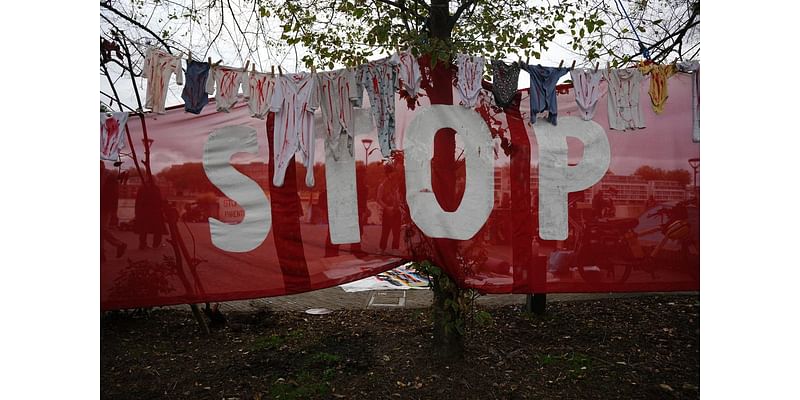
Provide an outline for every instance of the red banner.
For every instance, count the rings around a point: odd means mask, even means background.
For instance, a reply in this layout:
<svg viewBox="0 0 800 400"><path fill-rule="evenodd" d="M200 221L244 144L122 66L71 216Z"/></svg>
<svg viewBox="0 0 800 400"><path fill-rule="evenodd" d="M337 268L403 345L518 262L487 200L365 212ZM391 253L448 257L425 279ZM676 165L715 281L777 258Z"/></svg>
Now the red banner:
<svg viewBox="0 0 800 400"><path fill-rule="evenodd" d="M652 111L645 81L639 94L646 128L622 131L609 129L607 95L601 95L592 121L580 119L573 91L558 95L558 126L541 119L531 125L527 90L520 91L506 109L496 107L487 83L474 109L455 104L450 70L424 71L421 95L416 102L395 98L395 155L383 159L376 130L354 136L352 158L335 158L319 133L313 144L316 156L311 172L300 161L289 161L281 187L274 184L274 112L264 120L250 117L247 106L240 102L228 113L216 112L213 100L199 115L185 113L182 107L146 117L152 183L140 162L138 171L128 157L119 169L106 160L101 167L101 309L111 309L276 296L325 288L376 274L410 260L432 260L462 284L487 293L524 293L699 290L699 143L693 142L692 76L677 74L668 81L669 96L662 114ZM141 119L132 115L126 123L138 160L146 159ZM368 103L354 118L369 121Z"/></svg>

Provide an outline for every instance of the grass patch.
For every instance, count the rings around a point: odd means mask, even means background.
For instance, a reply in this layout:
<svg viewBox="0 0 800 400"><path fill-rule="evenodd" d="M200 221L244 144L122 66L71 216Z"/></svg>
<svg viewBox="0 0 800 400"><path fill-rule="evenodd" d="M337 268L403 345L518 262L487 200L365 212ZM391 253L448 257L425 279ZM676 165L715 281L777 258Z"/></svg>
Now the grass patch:
<svg viewBox="0 0 800 400"><path fill-rule="evenodd" d="M543 365L548 365L553 363L557 361L556 357L550 356L552 355L544 354L546 355L541 355L537 358L539 358L539 363Z"/></svg>
<svg viewBox="0 0 800 400"><path fill-rule="evenodd" d="M291 400L299 399L318 398L326 395L330 393L330 387L327 381L322 381L316 376L309 372L303 372L298 375L296 379L292 379L288 381L279 381L270 388L270 398L274 399Z"/></svg>
<svg viewBox="0 0 800 400"><path fill-rule="evenodd" d="M279 335L275 334L268 336L262 336L257 338L251 343L250 348L251 351L256 351L276 349L283 345L289 341L297 341L303 338L304 334L301 330L294 330L285 335Z"/></svg>
<svg viewBox="0 0 800 400"><path fill-rule="evenodd" d="M325 364L334 364L340 361L341 357L338 355L325 352L319 352L311 355L311 360L317 362Z"/></svg>
<svg viewBox="0 0 800 400"><path fill-rule="evenodd" d="M250 345L250 349L254 351L258 351L275 349L282 345L287 339L279 335L272 335L270 336L264 336L256 338Z"/></svg>
<svg viewBox="0 0 800 400"><path fill-rule="evenodd" d="M568 367L570 371L574 371L578 373L591 367L593 360L585 354L577 352L575 353L569 353L558 355L553 355L545 354L537 356L539 362L542 366L551 365Z"/></svg>

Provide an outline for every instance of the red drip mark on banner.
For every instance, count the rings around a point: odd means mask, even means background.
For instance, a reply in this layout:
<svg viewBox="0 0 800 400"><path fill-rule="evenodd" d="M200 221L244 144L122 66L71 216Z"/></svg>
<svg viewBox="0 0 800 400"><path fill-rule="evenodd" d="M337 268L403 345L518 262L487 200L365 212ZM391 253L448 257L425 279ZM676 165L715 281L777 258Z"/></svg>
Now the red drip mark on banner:
<svg viewBox="0 0 800 400"><path fill-rule="evenodd" d="M556 90L558 94L568 94L570 89L571 89L575 86L574 85L570 83L568 84L562 84L556 85Z"/></svg>
<svg viewBox="0 0 800 400"><path fill-rule="evenodd" d="M521 93L517 92L511 104L505 108L505 115L507 119L512 144L510 172L510 179L511 199L512 249L513 280L512 293L529 293L531 285L535 283L535 277L540 271L535 268L531 245L533 241L533 211L531 205L531 189L530 185L531 163L531 146L524 121L520 111Z"/></svg>
<svg viewBox="0 0 800 400"><path fill-rule="evenodd" d="M274 186L272 179L268 179L270 187L270 199L272 203L272 225L275 247L283 277L286 294L300 293L311 290L310 278L304 250L302 235L300 230L301 204L297 189L294 155L289 160L285 173L284 183L282 187ZM275 113L270 112L267 118L266 125L269 145L273 143ZM274 176L275 163L269 163L269 177Z"/></svg>

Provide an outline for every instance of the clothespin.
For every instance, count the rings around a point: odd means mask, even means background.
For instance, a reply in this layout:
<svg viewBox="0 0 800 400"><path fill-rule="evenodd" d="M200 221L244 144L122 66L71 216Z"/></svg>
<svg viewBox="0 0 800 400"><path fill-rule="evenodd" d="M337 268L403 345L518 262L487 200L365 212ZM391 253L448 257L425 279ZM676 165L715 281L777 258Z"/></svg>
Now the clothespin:
<svg viewBox="0 0 800 400"><path fill-rule="evenodd" d="M210 67L212 65L212 61L211 57L208 57L208 63Z"/></svg>
<svg viewBox="0 0 800 400"><path fill-rule="evenodd" d="M576 61L574 59L571 65L570 69L574 69Z"/></svg>
<svg viewBox="0 0 800 400"><path fill-rule="evenodd" d="M282 77L283 74L283 71L281 66L279 65L278 67L279 73Z"/></svg>
<svg viewBox="0 0 800 400"><path fill-rule="evenodd" d="M246 60L246 63L243 69L243 71L246 71L248 68L250 64L250 61L248 60Z"/></svg>
<svg viewBox="0 0 800 400"><path fill-rule="evenodd" d="M560 68L563 66L564 60L562 59L559 65L559 69Z"/></svg>
<svg viewBox="0 0 800 400"><path fill-rule="evenodd" d="M314 74L316 74L316 69L314 65L312 63L311 68L311 72Z"/></svg>
<svg viewBox="0 0 800 400"><path fill-rule="evenodd" d="M597 62L595 66L595 68L594 72L596 73L598 70L599 66L599 62Z"/></svg>
<svg viewBox="0 0 800 400"><path fill-rule="evenodd" d="M271 67L271 73L274 77L275 73L275 67L273 64Z"/></svg>
<svg viewBox="0 0 800 400"><path fill-rule="evenodd" d="M609 70L610 70L610 63L611 62L607 61L606 69Z"/></svg>
<svg viewBox="0 0 800 400"><path fill-rule="evenodd" d="M217 61L214 65L216 67L217 67L221 64L223 60L221 59Z"/></svg>
<svg viewBox="0 0 800 400"><path fill-rule="evenodd" d="M526 58L526 64L529 64L530 62L530 58L528 55Z"/></svg>
<svg viewBox="0 0 800 400"><path fill-rule="evenodd" d="M255 63L251 64L251 71L254 75L256 72Z"/></svg>
<svg viewBox="0 0 800 400"><path fill-rule="evenodd" d="M188 61L192 61L192 57L191 50L189 50L188 55Z"/></svg>

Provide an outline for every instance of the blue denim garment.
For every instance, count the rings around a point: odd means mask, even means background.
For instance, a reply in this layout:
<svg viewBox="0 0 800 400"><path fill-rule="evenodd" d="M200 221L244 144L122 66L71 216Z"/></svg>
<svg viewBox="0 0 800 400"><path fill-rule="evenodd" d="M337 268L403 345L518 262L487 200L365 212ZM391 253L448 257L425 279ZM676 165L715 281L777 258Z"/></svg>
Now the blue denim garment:
<svg viewBox="0 0 800 400"><path fill-rule="evenodd" d="M530 74L530 104L531 112L530 119L532 124L536 121L536 114L544 111L548 111L547 121L554 125L557 125L557 107L556 92L555 88L560 77L569 72L570 68L562 67L545 67L537 65L523 65L523 68Z"/></svg>
<svg viewBox="0 0 800 400"><path fill-rule="evenodd" d="M209 101L208 95L206 91L206 85L209 74L210 65L206 62L189 61L187 64L186 75L186 82L181 96L185 103L184 106L186 112L195 114L199 114Z"/></svg>

